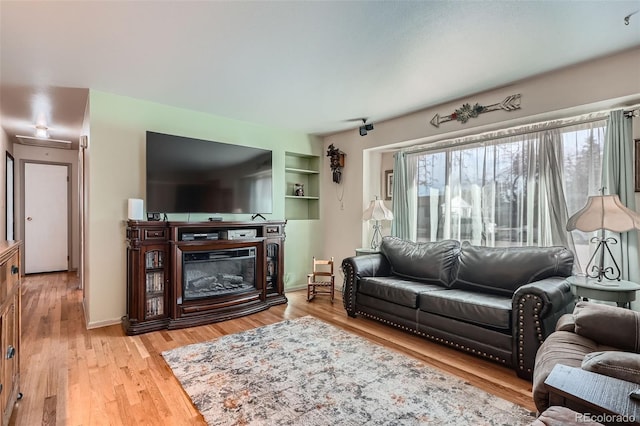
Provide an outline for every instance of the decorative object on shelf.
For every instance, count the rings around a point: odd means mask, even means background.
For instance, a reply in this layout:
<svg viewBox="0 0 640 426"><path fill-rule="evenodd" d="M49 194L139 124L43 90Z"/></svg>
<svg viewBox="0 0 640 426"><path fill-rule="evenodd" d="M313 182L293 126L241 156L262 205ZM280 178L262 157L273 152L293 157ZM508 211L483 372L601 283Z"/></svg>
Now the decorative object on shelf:
<svg viewBox="0 0 640 426"><path fill-rule="evenodd" d="M376 251L380 245L382 237L380 221L385 220L389 221L393 219L393 213L385 206L383 201L376 196L376 199L371 201L370 205L363 213L363 221L375 221L373 227L374 231L371 242L371 248Z"/></svg>
<svg viewBox="0 0 640 426"><path fill-rule="evenodd" d="M293 195L298 196L304 196L304 185L301 183L295 183L294 186L294 191Z"/></svg>
<svg viewBox="0 0 640 426"><path fill-rule="evenodd" d="M364 136L367 135L368 131L370 131L374 129L374 127L372 123L366 123L367 119L366 118L362 118L363 125L359 127L359 132L360 136Z"/></svg>
<svg viewBox="0 0 640 426"><path fill-rule="evenodd" d="M619 243L614 237L605 237L605 230L621 233L640 228L640 215L624 206L617 195L601 195L589 197L586 205L569 219L566 228L569 232L576 229L586 232L600 231L600 236L591 238L591 243L597 243L597 246L587 265L586 276L590 278L597 278L600 283L603 279L620 281L621 271L608 245ZM605 256L607 252L613 265L605 266ZM604 188L600 191L604 194Z"/></svg>
<svg viewBox="0 0 640 426"><path fill-rule="evenodd" d="M346 154L337 148L336 149L332 143L328 148L327 152L327 156L330 157L330 166L332 173L332 180L336 183L340 183L341 179L342 170L345 164L345 158Z"/></svg>
<svg viewBox="0 0 640 426"><path fill-rule="evenodd" d="M392 198L393 181L393 177L394 175L393 170L386 170L385 173L385 199L387 200L391 200Z"/></svg>
<svg viewBox="0 0 640 426"><path fill-rule="evenodd" d="M160 213L154 212L147 212L147 221L159 221L161 220L161 216Z"/></svg>
<svg viewBox="0 0 640 426"><path fill-rule="evenodd" d="M435 115L430 122L433 126L438 127L442 123L455 120L465 123L471 118L476 118L479 114L499 110L511 111L520 108L521 95L518 94L508 96L501 102L493 104L487 106L483 106L477 103L472 106L468 103L463 104L461 108L457 109L452 113L446 116L442 117L438 114Z"/></svg>

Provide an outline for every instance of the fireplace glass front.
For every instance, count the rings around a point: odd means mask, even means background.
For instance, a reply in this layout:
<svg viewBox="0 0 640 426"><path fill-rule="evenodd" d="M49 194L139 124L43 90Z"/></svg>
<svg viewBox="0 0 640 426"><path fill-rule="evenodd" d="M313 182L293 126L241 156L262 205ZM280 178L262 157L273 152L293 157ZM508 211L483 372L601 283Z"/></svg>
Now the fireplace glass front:
<svg viewBox="0 0 640 426"><path fill-rule="evenodd" d="M238 248L233 249L183 253L183 300L187 301L205 298L216 297L256 290L256 248Z"/></svg>

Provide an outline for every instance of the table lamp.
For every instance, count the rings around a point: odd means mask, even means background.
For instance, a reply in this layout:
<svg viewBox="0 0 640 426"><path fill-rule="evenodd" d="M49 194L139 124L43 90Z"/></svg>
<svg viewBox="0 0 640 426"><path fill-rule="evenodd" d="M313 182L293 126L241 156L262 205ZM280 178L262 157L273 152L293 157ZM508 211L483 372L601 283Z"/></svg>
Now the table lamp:
<svg viewBox="0 0 640 426"><path fill-rule="evenodd" d="M383 200L378 199L377 195L375 199L371 201L369 206L363 213L363 221L375 221L373 227L374 231L371 243L371 248L376 251L380 245L382 237L380 221L385 220L393 220L393 213L385 207Z"/></svg>
<svg viewBox="0 0 640 426"><path fill-rule="evenodd" d="M581 231L590 232L600 230L600 236L591 238L591 243L598 243L596 248L587 265L586 276L590 278L597 278L599 282L603 279L620 281L621 271L610 249L608 244L618 244L617 240L612 237L605 237L605 230L621 233L634 229L640 229L640 215L624 206L617 195L601 195L589 197L586 205L569 219L566 228L569 232L576 229ZM614 266L605 266L605 254L608 254Z"/></svg>

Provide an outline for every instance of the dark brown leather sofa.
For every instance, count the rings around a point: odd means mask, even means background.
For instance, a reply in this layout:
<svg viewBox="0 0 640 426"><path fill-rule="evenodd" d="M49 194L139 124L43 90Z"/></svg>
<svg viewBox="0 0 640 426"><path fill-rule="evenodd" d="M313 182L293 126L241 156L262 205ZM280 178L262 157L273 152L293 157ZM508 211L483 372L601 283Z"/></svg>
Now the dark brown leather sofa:
<svg viewBox="0 0 640 426"><path fill-rule="evenodd" d="M480 247L452 240L429 243L416 243L393 237L384 237L380 253L350 257L343 260L342 267L344 273L343 304L349 316L361 315L497 362L515 369L519 377L531 380L536 351L545 338L553 331L557 320L564 314L572 312L575 299L565 278L571 274L574 257L565 247L524 247L496 248Z"/></svg>

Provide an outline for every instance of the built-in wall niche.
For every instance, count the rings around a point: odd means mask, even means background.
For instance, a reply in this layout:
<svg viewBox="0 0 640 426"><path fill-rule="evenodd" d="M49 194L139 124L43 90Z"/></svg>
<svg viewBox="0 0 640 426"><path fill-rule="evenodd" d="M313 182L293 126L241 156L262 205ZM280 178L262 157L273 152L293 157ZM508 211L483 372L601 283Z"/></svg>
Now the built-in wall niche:
<svg viewBox="0 0 640 426"><path fill-rule="evenodd" d="M285 157L285 218L288 220L317 220L320 216L320 199L319 195L320 189L320 157L317 156L286 152Z"/></svg>

